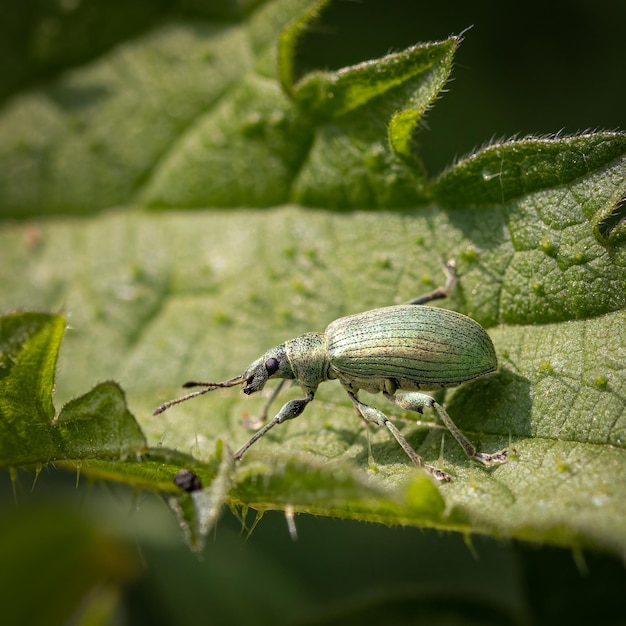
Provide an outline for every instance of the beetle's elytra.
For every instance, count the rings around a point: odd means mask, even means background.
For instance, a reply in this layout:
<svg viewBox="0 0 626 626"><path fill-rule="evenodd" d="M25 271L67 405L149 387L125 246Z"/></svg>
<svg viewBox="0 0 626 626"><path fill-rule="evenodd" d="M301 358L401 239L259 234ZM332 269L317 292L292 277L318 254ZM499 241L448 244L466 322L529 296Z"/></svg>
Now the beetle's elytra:
<svg viewBox="0 0 626 626"><path fill-rule="evenodd" d="M445 309L408 304L382 308L338 319L330 324L325 332L330 368L340 380L351 387L375 393L389 390L389 381L396 380L395 388L405 390L430 390L459 385L472 379L492 373L497 369L497 360L491 339L480 325L467 316Z"/></svg>
<svg viewBox="0 0 626 626"><path fill-rule="evenodd" d="M236 459L241 459L246 450L275 425L299 416L313 399L318 386L324 381L337 379L343 386L359 414L367 421L387 427L413 462L425 468L438 480L449 481L451 476L437 468L426 465L400 432L381 411L360 401L357 396L360 390L381 394L405 410L422 413L425 406L434 408L444 424L469 456L487 465L506 462L507 451L490 454L478 452L471 442L461 433L443 407L423 391L456 386L473 379L491 374L497 370L497 360L493 343L484 329L472 319L454 311L421 305L434 299L445 297L456 282L453 261L446 265L448 276L447 285L406 304L381 308L337 319L329 325L324 333L306 333L272 348L254 362L240 375L219 383L188 382L185 387L200 386L204 388L166 403L155 409L157 415L173 405L216 389L241 385L244 393L249 395L261 390L270 378L283 379L269 401L276 397L286 380L295 380L304 391L304 397L287 402L274 417L252 436L235 454ZM268 402L262 414L264 420L267 416Z"/></svg>

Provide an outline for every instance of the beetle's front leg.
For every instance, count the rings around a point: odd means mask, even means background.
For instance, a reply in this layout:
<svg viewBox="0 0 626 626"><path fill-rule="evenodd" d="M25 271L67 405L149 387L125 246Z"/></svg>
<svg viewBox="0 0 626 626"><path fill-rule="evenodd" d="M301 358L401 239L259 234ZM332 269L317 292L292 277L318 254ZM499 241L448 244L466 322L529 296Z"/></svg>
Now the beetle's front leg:
<svg viewBox="0 0 626 626"><path fill-rule="evenodd" d="M244 426L251 429L256 429L261 427L267 422L269 410L272 404L288 382L292 382L286 379L282 379L274 389L273 389L263 405L260 412L257 416L247 416L242 419Z"/></svg>
<svg viewBox="0 0 626 626"><path fill-rule="evenodd" d="M234 455L235 460L240 460L247 449L276 425L293 418L297 417L302 414L307 405L314 399L314 391L310 391L305 398L291 400L285 403L277 415L262 428L255 433L250 440L243 445Z"/></svg>
<svg viewBox="0 0 626 626"><path fill-rule="evenodd" d="M468 457L477 459L486 465L499 464L506 462L508 454L506 450L491 454L477 452L476 448L458 428L447 413L443 407L430 396L417 392L411 392L392 395L384 392L386 398L405 410L422 413L424 407L431 407L436 411L446 427L464 450Z"/></svg>
<svg viewBox="0 0 626 626"><path fill-rule="evenodd" d="M355 394L346 388L346 390L358 413L367 421L381 426L385 426L393 435L397 441L409 457L417 466L422 467L432 474L434 478L440 481L447 482L451 480L451 476L444 472L434 467L425 464L421 456L417 454L394 424L379 410L374 407L360 402Z"/></svg>

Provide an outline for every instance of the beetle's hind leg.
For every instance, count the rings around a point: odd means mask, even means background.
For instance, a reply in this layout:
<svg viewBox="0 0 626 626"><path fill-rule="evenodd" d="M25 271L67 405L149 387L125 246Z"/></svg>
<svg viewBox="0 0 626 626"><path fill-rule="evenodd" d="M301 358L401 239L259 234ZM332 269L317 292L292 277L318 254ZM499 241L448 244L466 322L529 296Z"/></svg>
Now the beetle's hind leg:
<svg viewBox="0 0 626 626"><path fill-rule="evenodd" d="M422 305L434 300L439 299L446 298L455 287L458 281L458 277L456 271L456 264L453 259L443 263L446 277L446 282L444 286L441 286L432 291L417 298L411 300L406 304Z"/></svg>
<svg viewBox="0 0 626 626"><path fill-rule="evenodd" d="M422 467L432 474L435 479L443 482L447 482L451 480L451 476L444 472L434 467L425 464L421 456L415 451L397 428L387 417L384 413L374 407L360 402L355 394L346 388L346 390L358 413L367 421L381 426L385 426L392 434L409 457L417 466Z"/></svg>
<svg viewBox="0 0 626 626"><path fill-rule="evenodd" d="M505 463L509 453L505 450L492 454L478 452L476 448L458 428L443 407L430 396L419 392L411 392L392 395L383 391L383 395L389 400L393 402L404 410L422 413L424 407L431 407L436 411L443 423L464 450L468 457L476 459L486 465L492 465Z"/></svg>

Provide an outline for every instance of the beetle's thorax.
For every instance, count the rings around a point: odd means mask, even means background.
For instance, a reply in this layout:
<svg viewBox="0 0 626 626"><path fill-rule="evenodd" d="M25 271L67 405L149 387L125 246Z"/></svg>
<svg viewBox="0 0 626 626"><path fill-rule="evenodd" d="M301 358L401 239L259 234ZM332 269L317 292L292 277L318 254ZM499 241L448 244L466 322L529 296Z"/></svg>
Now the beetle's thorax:
<svg viewBox="0 0 626 626"><path fill-rule="evenodd" d="M320 383L328 380L330 365L327 352L326 334L321 333L306 333L284 343L283 347L289 361L295 379L304 389L315 390Z"/></svg>

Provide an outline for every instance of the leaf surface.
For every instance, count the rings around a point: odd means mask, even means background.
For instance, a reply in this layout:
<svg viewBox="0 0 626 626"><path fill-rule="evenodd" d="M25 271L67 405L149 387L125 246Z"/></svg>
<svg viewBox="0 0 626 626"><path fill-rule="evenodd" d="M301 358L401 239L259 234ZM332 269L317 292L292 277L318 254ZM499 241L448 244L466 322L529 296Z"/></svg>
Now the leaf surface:
<svg viewBox="0 0 626 626"><path fill-rule="evenodd" d="M182 494L176 504L196 545L222 501L242 508L275 509L523 538L571 546L595 546L626 553L625 365L626 233L622 217L626 187L626 138L620 133L591 133L574 137L528 138L490 145L455 163L432 182L423 173L415 143L416 126L447 80L459 37L426 44L337 71L297 75L293 58L303 31L323 5L279 1L262 4L241 22L174 20L113 48L42 87L15 96L0 112L0 199L3 272L0 282L4 310L65 311L70 325L60 355L55 403L68 403L56 419L52 399L57 348L65 322L61 318L30 313L3 317L3 377L1 462L5 466L85 459L82 472L174 495L173 477L179 469L192 469L201 479L204 495ZM338 384L323 384L304 415L272 430L235 466L229 455L251 436L245 418L259 413L263 400L222 389L153 417L153 408L177 394L185 380L221 381L238 374L270 347L304 332L321 331L337 317L411 299L442 283L441 257L456 258L461 281L446 306L474 317L493 337L500 365L499 373L437 396L457 424L482 451L513 450L508 464L489 471L469 461L444 429L428 427L379 398L366 398L390 415L420 454L455 477L450 484L438 485L411 464L386 431L363 426ZM143 448L144 432L151 450L139 460L128 455ZM130 406L115 383L103 383L74 401L99 380L118 380Z"/></svg>

